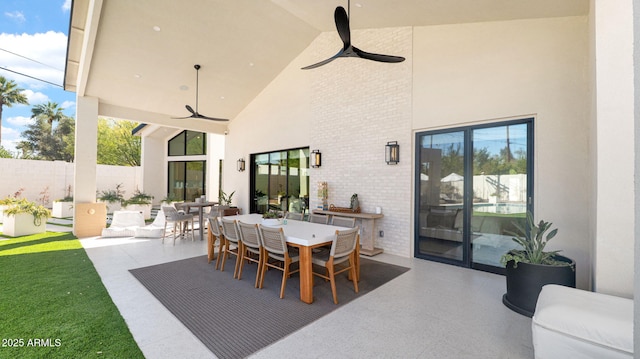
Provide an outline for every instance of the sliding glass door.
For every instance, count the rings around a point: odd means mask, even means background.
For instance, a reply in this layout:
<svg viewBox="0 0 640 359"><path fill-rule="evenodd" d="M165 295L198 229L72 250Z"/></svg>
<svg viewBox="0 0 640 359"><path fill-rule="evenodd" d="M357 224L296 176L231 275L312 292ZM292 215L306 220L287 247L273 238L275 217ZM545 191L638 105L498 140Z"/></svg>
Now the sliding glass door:
<svg viewBox="0 0 640 359"><path fill-rule="evenodd" d="M525 119L517 121L447 130L418 133L416 140L416 203L415 256L495 272L503 272L499 257L515 246L509 233L515 231L514 223L523 222L532 201L533 119Z"/></svg>

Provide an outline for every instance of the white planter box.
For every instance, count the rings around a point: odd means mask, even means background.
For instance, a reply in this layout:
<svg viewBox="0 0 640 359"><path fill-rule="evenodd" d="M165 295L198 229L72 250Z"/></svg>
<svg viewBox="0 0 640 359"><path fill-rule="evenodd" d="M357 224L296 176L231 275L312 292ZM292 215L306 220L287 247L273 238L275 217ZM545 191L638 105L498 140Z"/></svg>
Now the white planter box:
<svg viewBox="0 0 640 359"><path fill-rule="evenodd" d="M46 224L47 218L42 218L40 225L36 226L34 223L34 218L31 214L23 213L19 213L15 215L3 215L3 234L7 236L14 237L42 233L46 232Z"/></svg>
<svg viewBox="0 0 640 359"><path fill-rule="evenodd" d="M145 220L150 219L151 219L151 211L152 205L150 204L144 205L136 204L132 204L124 207L123 210L130 211L138 211L143 213L143 217Z"/></svg>
<svg viewBox="0 0 640 359"><path fill-rule="evenodd" d="M3 213L4 209L5 209L9 206L5 205L0 205L0 223L3 223Z"/></svg>
<svg viewBox="0 0 640 359"><path fill-rule="evenodd" d="M52 217L61 218L73 217L73 202L63 202L55 201L53 202L52 213Z"/></svg>

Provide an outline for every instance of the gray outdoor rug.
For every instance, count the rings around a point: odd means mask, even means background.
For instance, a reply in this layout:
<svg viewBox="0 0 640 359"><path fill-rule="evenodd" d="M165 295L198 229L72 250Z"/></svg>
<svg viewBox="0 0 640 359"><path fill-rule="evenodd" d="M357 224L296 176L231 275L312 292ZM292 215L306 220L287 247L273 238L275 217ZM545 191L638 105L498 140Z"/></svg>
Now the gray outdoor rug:
<svg viewBox="0 0 640 359"><path fill-rule="evenodd" d="M184 260L136 269L130 271L152 294L219 358L243 358L288 335L341 306L364 295L408 270L407 268L361 258L361 277L359 283L359 293L354 292L352 282L348 281L346 273L339 275L336 282L339 305L333 303L330 284L319 277L314 278L314 303L310 305L299 301L299 278L297 273L288 279L284 299L279 298L282 271L267 270L263 290L254 288L257 265L245 264L241 281L232 278L235 258L227 261L224 273L214 269L215 262L208 263L205 255Z"/></svg>

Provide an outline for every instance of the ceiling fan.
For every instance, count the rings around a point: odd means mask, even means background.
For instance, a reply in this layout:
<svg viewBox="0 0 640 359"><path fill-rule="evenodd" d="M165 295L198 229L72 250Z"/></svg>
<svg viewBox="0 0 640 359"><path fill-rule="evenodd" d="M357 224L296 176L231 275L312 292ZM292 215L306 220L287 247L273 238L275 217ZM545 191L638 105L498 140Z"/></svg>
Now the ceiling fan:
<svg viewBox="0 0 640 359"><path fill-rule="evenodd" d="M224 119L205 116L198 112L198 100L199 94L198 96L199 82L199 70L201 66L197 64L193 66L196 70L196 103L195 110L189 105L184 106L191 114L191 116L183 117L174 117L174 119L182 119L193 118L210 120L217 121L229 121L228 119Z"/></svg>
<svg viewBox="0 0 640 359"><path fill-rule="evenodd" d="M343 7L338 6L334 13L334 17L338 33L344 45L342 49L335 55L323 61L301 68L304 69L312 69L326 64L340 57L359 57L365 59L381 62L392 63L396 63L404 61L404 57L371 53L366 52L354 47L351 43L349 20L349 16ZM349 0L348 5L350 11L350 2Z"/></svg>

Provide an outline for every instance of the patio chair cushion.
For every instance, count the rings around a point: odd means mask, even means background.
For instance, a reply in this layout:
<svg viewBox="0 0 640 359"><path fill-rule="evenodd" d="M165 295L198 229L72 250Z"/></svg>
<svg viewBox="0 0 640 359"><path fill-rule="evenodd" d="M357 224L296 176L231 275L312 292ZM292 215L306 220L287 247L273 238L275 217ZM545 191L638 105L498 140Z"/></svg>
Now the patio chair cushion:
<svg viewBox="0 0 640 359"><path fill-rule="evenodd" d="M633 300L609 295L556 285L545 285L540 293L532 321L532 329L535 358L567 358L571 357L592 358L633 358Z"/></svg>
<svg viewBox="0 0 640 359"><path fill-rule="evenodd" d="M143 227L139 227L135 229L135 238L159 238L163 236L164 232L165 220L165 216L161 208L157 214L153 222L150 224Z"/></svg>
<svg viewBox="0 0 640 359"><path fill-rule="evenodd" d="M136 229L145 226L143 213L138 211L114 211L113 218L109 228L103 228L101 236L104 237L134 237L136 233Z"/></svg>

